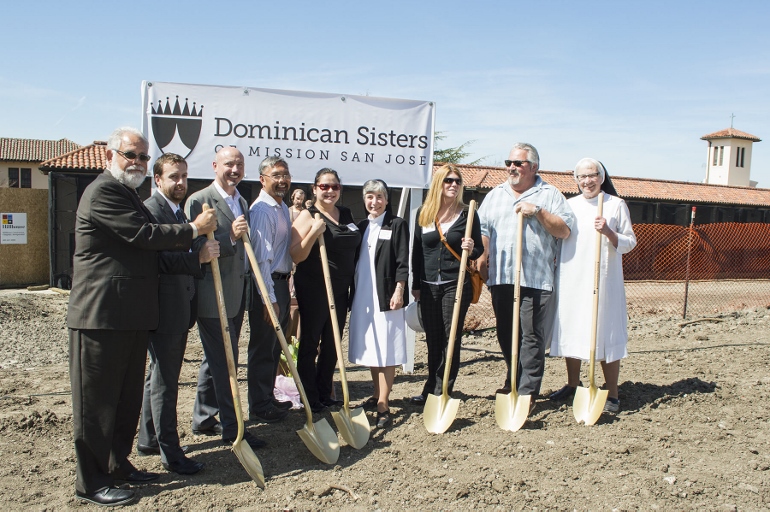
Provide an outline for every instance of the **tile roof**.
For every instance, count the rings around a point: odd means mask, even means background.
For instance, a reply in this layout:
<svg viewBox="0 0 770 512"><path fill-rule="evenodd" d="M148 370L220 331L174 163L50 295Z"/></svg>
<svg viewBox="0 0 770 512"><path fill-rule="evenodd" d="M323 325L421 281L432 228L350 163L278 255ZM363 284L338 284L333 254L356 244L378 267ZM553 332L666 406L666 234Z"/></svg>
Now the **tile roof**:
<svg viewBox="0 0 770 512"><path fill-rule="evenodd" d="M611 180L621 198L628 200L660 201L680 203L739 205L770 208L770 189L706 184L687 182L626 177L612 175ZM506 168L475 166L459 164L458 168L462 174L465 187L486 191L504 182L508 175ZM555 186L566 196L574 196L580 192L574 180L572 171L565 172L541 170L540 175L547 182ZM441 166L434 165L434 171Z"/></svg>
<svg viewBox="0 0 770 512"><path fill-rule="evenodd" d="M84 146L79 148L49 159L40 164L39 169L46 174L52 171L103 171L106 167L106 151L107 143L104 141L94 141L92 145Z"/></svg>
<svg viewBox="0 0 770 512"><path fill-rule="evenodd" d="M750 140L754 142L759 142L762 140L754 135L749 134L735 129L731 127L726 129L702 136L701 140L719 139L730 138L734 138Z"/></svg>
<svg viewBox="0 0 770 512"><path fill-rule="evenodd" d="M55 156L80 148L80 145L65 138L58 140L44 140L12 138L0 138L0 161L20 161L41 162L49 159Z"/></svg>

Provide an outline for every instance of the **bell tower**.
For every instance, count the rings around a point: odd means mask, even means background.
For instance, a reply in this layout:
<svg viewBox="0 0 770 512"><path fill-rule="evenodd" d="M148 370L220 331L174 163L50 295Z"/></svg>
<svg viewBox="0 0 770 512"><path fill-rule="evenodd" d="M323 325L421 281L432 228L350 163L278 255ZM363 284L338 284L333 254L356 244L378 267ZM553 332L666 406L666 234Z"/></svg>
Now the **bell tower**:
<svg viewBox="0 0 770 512"><path fill-rule="evenodd" d="M755 187L757 183L750 180L750 173L752 144L762 140L755 136L730 127L726 129L702 136L701 139L708 142L705 183L736 186Z"/></svg>

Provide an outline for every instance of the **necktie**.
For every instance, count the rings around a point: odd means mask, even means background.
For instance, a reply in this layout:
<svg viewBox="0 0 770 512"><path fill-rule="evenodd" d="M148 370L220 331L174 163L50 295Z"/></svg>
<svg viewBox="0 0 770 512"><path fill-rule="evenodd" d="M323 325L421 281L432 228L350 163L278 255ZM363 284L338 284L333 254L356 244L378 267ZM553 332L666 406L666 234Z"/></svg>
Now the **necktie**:
<svg viewBox="0 0 770 512"><path fill-rule="evenodd" d="M175 214L176 217L179 223L186 223L186 218L184 212L180 209L182 208L178 208Z"/></svg>

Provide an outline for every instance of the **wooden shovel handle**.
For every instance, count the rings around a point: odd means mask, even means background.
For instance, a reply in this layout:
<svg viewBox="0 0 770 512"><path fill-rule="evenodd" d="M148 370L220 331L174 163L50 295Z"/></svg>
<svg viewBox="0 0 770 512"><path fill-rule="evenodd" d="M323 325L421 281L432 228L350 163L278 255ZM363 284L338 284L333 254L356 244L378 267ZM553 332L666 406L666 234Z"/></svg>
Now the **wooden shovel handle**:
<svg viewBox="0 0 770 512"><path fill-rule="evenodd" d="M599 298L600 273L601 263L601 257L602 233L597 231L596 233L595 250L593 302L591 332L591 340L589 362L589 373L590 387L595 387L594 381L595 369L595 358L597 342L598 322ZM598 195L597 218L603 216L603 205L604 193L600 192Z"/></svg>

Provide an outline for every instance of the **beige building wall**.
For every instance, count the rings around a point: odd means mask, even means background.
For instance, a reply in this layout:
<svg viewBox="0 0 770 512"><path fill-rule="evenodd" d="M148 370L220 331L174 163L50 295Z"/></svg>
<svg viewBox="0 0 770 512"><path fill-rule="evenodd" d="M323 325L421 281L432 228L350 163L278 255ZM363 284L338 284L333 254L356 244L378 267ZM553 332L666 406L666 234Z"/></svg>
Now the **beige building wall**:
<svg viewBox="0 0 770 512"><path fill-rule="evenodd" d="M731 138L727 139L712 139L712 146L708 148L708 161L709 173L707 183L713 184L750 187L750 174L752 142L744 139ZM739 167L736 159L739 149L743 149L743 166Z"/></svg>
<svg viewBox="0 0 770 512"><path fill-rule="evenodd" d="M42 162L18 161L4 161L0 163L0 188L8 188L8 168L26 168L31 169L31 185L33 189L48 189L48 176L42 173L38 168Z"/></svg>
<svg viewBox="0 0 770 512"><path fill-rule="evenodd" d="M12 189L7 188L0 188L0 210L4 213L27 213L27 244L0 244L0 287L6 288L24 286L32 284L48 284L50 277L49 262L48 223L48 191L40 189Z"/></svg>

